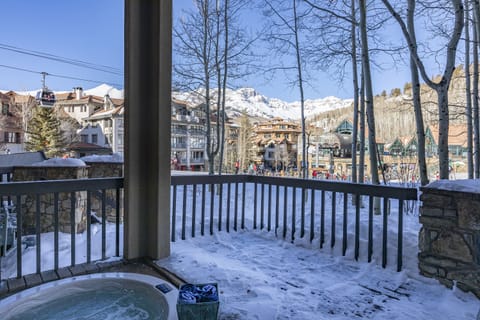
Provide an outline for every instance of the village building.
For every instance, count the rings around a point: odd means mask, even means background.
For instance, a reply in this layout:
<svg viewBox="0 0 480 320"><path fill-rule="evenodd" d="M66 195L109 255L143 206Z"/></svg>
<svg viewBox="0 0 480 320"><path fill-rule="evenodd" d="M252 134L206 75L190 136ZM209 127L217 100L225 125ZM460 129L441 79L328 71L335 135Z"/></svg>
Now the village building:
<svg viewBox="0 0 480 320"><path fill-rule="evenodd" d="M0 118L0 154L20 153L25 151L24 146L25 136L26 134L24 125L29 118L32 108L34 108L36 104L35 99L31 96L18 94L12 91L5 93L0 93L0 103L1 107Z"/></svg>
<svg viewBox="0 0 480 320"><path fill-rule="evenodd" d="M298 139L301 133L300 125L295 122L276 117L269 121L258 123L254 129L254 141L257 156L255 160L258 164L264 165L265 170L279 171L293 169L297 168Z"/></svg>

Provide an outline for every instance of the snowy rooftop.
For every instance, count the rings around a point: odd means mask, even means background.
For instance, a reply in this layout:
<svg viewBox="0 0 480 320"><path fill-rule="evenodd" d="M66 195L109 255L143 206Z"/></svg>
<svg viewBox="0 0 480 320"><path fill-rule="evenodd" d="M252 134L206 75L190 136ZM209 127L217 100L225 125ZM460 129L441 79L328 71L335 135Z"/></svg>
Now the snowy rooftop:
<svg viewBox="0 0 480 320"><path fill-rule="evenodd" d="M115 153L111 155L91 155L80 158L82 161L87 162L106 162L119 163L123 163L124 159L123 156L117 153Z"/></svg>
<svg viewBox="0 0 480 320"><path fill-rule="evenodd" d="M84 167L86 166L85 162L79 159L71 158L52 158L43 161L32 164L32 166L47 167Z"/></svg>

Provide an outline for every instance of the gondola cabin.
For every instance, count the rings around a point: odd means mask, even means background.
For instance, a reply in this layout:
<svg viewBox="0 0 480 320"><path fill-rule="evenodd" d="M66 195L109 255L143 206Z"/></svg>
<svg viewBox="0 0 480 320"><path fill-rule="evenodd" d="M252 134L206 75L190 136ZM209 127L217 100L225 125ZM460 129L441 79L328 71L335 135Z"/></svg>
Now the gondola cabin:
<svg viewBox="0 0 480 320"><path fill-rule="evenodd" d="M46 107L52 107L55 103L56 101L54 92L47 89L42 89L36 93L36 100L39 106Z"/></svg>

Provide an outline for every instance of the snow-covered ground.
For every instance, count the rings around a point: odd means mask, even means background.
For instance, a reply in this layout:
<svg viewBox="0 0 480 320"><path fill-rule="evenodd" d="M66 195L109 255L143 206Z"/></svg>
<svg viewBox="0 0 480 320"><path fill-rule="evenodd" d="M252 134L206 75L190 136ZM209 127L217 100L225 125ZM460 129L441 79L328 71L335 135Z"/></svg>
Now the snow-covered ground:
<svg viewBox="0 0 480 320"><path fill-rule="evenodd" d="M229 233L224 232L211 236L200 237L183 241L179 240L173 244L171 257L159 261L158 263L181 276L189 282L196 283L217 282L220 293L220 319L294 319L298 320L317 319L403 319L428 320L475 319L480 307L480 301L471 294L467 294L457 289L450 290L440 285L437 281L420 276L415 268L406 269L401 272L396 272L393 267L383 268L375 262L357 261L332 253L329 249L320 251L312 246L295 245L259 232L246 231ZM416 260L416 255L412 253L408 259Z"/></svg>
<svg viewBox="0 0 480 320"><path fill-rule="evenodd" d="M331 250L329 239L329 214L326 215L326 243L321 250L317 231L312 243L306 239L297 239L295 243L275 237L274 233L252 228L253 199L246 199L246 230L226 233L225 228L225 217L223 217L223 231L217 232L217 220L215 220L215 235L200 236L198 230L195 238L179 239L181 223L177 220L177 241L171 244L171 257L156 262L189 282L196 283L217 282L220 293L220 319L294 319L298 320L311 319L439 319L476 320L480 309L480 300L473 295L455 288L449 289L441 285L435 280L420 276L417 267L417 242L419 227L417 209L404 216L404 269L396 273L396 219L395 206L389 216L389 249L388 264L385 269L381 267L380 235L381 227L380 217L376 216L374 224L374 254L372 263L366 262L366 244L365 240L366 208L362 209L360 255L359 262L353 259L353 239L348 237L349 249L344 257L341 253L341 238L337 238L337 245ZM53 233L42 234L42 268L53 268ZM70 235L61 234L60 239L60 265L68 265L70 261L69 247ZM24 252L24 274L35 272L35 247L29 247ZM92 234L94 260L100 258L101 227L94 224ZM77 238L76 263L85 261L86 234L78 234ZM107 225L107 243L114 244L114 225ZM177 191L178 206L182 200L181 190ZM341 214L337 222L338 230L342 229ZM15 276L15 267L4 271ZM108 247L107 255L114 255L113 247ZM349 221L348 229L353 228L354 221ZM314 229L318 230L318 217ZM337 198L339 205L344 200ZM336 236L341 237L340 230Z"/></svg>
<svg viewBox="0 0 480 320"><path fill-rule="evenodd" d="M341 252L343 217L340 213L336 219L336 247L330 249L330 215L326 213L326 242L321 250L319 240L319 217L315 217L315 237L311 243L308 236L298 239L298 224L295 243L289 241L291 235L287 234L287 240L275 236L274 231L252 229L253 199L246 199L246 230L235 232L217 231L217 220L214 226L215 234L188 238L189 228L186 240L180 240L180 231L176 235L177 242L172 243L170 258L159 260L158 264L174 272L187 281L193 283L217 282L220 292L220 319L297 319L425 319L476 319L480 309L480 301L472 294L465 293L456 288L448 289L434 280L419 275L417 264L419 222L418 217L418 207L404 216L403 270L396 273L396 245L398 212L394 202L388 220L388 263L385 269L381 267L381 241L382 225L380 216L374 216L374 254L372 263L367 263L367 227L368 219L367 208L361 208L361 236L359 261L355 261L353 250L353 236L348 237L349 247L344 257ZM353 235L355 221L351 216L347 227ZM343 206L343 200L340 196L337 200L337 210ZM308 235L310 217L308 212L306 218ZM297 213L301 205L297 199ZM178 214L177 226L182 220ZM225 215L222 229L225 230ZM181 190L177 198L182 199ZM326 205L331 203L329 198Z"/></svg>

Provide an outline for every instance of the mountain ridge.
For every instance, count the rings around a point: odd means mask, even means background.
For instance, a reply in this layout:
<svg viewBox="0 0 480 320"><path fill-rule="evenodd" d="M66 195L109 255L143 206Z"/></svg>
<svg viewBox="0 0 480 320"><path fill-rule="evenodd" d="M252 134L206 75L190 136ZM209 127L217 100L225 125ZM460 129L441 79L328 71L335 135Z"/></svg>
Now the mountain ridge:
<svg viewBox="0 0 480 320"><path fill-rule="evenodd" d="M277 98L273 98L263 95L253 88L243 87L236 89L227 89L226 94L226 103L227 115L232 118L238 118L244 111L251 117L271 119L275 117L279 117L290 120L300 120L301 114L300 101L287 102ZM353 104L353 99L342 99L332 96L322 98L305 100L304 105L304 111L306 119L321 113L337 109L349 107ZM107 84L102 84L96 87L88 89L84 89L84 94L103 97L107 94L112 98L116 98L120 99L124 98L124 90L118 89ZM200 104L202 101L199 95L192 92L179 92L173 91L172 96L177 99L186 101L193 104ZM213 103L216 103L218 89L211 89ZM40 89L31 91L17 92L20 94L28 94L34 96ZM69 91L55 91L55 93L64 93Z"/></svg>

